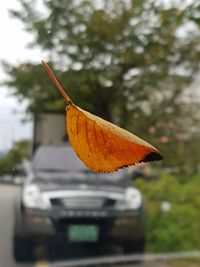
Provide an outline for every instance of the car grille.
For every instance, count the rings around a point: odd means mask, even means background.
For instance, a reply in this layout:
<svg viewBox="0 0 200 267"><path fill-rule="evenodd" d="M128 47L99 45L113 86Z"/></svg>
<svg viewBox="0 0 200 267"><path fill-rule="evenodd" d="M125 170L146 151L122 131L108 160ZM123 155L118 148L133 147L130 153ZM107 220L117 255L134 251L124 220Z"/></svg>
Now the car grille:
<svg viewBox="0 0 200 267"><path fill-rule="evenodd" d="M97 197L78 197L74 198L65 198L59 199L57 198L51 199L51 203L53 206L57 206L64 207L68 209L95 209L97 210L108 207L112 207L115 203L115 200L107 198Z"/></svg>

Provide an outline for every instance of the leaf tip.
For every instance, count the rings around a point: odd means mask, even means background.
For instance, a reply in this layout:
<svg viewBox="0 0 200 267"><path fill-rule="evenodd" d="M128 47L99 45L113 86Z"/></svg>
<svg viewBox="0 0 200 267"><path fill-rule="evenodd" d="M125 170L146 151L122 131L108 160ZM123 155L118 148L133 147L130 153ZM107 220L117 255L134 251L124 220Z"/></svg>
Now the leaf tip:
<svg viewBox="0 0 200 267"><path fill-rule="evenodd" d="M163 157L158 151L156 152L151 152L146 155L145 156L140 162L147 162L154 161L158 161L163 159Z"/></svg>

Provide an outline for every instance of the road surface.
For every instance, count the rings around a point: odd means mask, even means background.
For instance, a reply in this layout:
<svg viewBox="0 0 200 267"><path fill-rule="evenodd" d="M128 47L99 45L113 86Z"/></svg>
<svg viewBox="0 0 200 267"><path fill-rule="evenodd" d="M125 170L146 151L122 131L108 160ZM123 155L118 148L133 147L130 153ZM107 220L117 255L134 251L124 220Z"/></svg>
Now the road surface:
<svg viewBox="0 0 200 267"><path fill-rule="evenodd" d="M0 266L3 267L15 267L22 266L15 263L13 258L12 255L12 238L13 218L13 206L14 200L16 196L19 192L19 187L17 187L6 185L1 185L0 183ZM27 265L23 267L31 267L34 265L25 264Z"/></svg>
<svg viewBox="0 0 200 267"><path fill-rule="evenodd" d="M58 266L57 263L49 263L44 259L43 261L39 260L33 263L19 264L15 263L12 254L12 247L13 215L13 211L14 201L16 197L20 192L20 187L18 186L6 185L0 184L0 267L54 267ZM107 265L110 267L114 266L123 267L160 267L172 267L167 264L157 262L148 262L148 261L142 264L121 264L115 265L111 264ZM65 266L62 264L63 267ZM104 266L106 265L101 265Z"/></svg>

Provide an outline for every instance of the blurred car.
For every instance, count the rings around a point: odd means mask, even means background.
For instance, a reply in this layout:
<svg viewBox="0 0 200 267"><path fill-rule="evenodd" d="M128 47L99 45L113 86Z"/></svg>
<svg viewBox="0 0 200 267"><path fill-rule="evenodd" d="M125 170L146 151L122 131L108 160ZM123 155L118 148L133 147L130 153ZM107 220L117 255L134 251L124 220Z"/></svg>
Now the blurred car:
<svg viewBox="0 0 200 267"><path fill-rule="evenodd" d="M9 184L13 183L13 179L12 175L11 175L7 174L9 175L4 175L0 176L0 183L5 183Z"/></svg>
<svg viewBox="0 0 200 267"><path fill-rule="evenodd" d="M32 172L23 188L20 198L16 200L15 209L15 217L13 242L14 256L17 261L29 260L33 258L34 248L39 245L43 245L46 249L47 257L52 257L59 253L59 256L78 257L92 255L98 255L104 253L107 248L119 246L124 253L142 253L144 249L144 240L145 236L144 229L145 216L143 199L141 193L134 186L127 172L123 170L110 174L95 174L89 171L82 163L75 154L70 146L64 146L43 146L38 149L32 163Z"/></svg>
<svg viewBox="0 0 200 267"><path fill-rule="evenodd" d="M25 180L27 177L27 170L23 164L19 164L17 165L16 165L12 172L13 182L16 185L22 185L25 181Z"/></svg>

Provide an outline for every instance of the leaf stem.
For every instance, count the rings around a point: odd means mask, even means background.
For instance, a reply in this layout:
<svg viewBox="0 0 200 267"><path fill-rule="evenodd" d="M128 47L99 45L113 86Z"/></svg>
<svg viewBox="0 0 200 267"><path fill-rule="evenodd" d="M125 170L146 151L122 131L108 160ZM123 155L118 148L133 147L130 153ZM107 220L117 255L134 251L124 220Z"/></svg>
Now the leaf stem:
<svg viewBox="0 0 200 267"><path fill-rule="evenodd" d="M53 82L64 98L69 105L73 103L72 101L67 94L61 85L56 78L48 64L44 61L42 59L42 64L44 68L47 72L49 76Z"/></svg>

